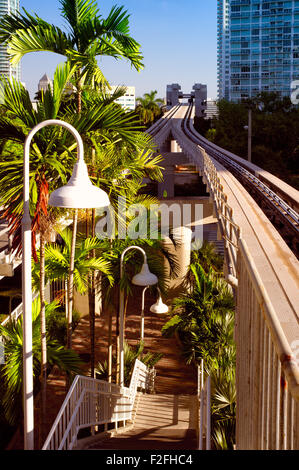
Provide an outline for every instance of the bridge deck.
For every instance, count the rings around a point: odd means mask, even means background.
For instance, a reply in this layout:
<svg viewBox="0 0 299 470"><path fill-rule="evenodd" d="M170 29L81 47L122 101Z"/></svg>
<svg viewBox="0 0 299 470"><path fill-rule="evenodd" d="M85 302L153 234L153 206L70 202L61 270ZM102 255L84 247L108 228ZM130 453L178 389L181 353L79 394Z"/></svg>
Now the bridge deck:
<svg viewBox="0 0 299 470"><path fill-rule="evenodd" d="M249 194L235 177L217 161L212 159L224 188L224 192L227 196L229 205L233 210L233 217L236 224L241 228L242 236L248 246L266 290L275 309L286 336L290 344L298 338L299 324L299 262L272 224ZM200 166L202 159L202 153L199 147L188 138L182 128L182 122L186 113L186 106L180 106L163 127L153 136L159 147L164 143L170 133L177 141L184 153L195 158ZM299 192L294 190L294 196ZM282 187L287 184L281 182ZM172 110L167 113L171 116Z"/></svg>

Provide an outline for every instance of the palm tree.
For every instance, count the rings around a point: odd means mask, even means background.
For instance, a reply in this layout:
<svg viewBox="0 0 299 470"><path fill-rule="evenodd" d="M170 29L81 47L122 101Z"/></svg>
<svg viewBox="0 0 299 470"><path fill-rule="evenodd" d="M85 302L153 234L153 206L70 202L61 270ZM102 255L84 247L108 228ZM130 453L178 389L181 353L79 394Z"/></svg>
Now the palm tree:
<svg viewBox="0 0 299 470"><path fill-rule="evenodd" d="M106 142L112 142L119 137L133 139L135 133L140 134L136 124L136 118L127 115L124 111L117 107L113 103L101 102L99 97L88 109L75 117L69 109L65 110L63 105L65 87L74 72L67 63L66 65L57 67L54 77L53 90L49 88L42 96L36 110L33 107L28 92L21 84L14 81L3 80L2 100L4 113L0 116L0 137L3 147L0 164L0 176L1 180L0 191L2 206L2 216L8 220L13 241L13 249L21 250L21 223L23 203L22 194L23 143L30 129L38 123L46 119L60 118L68 121L79 128L82 134L103 133ZM33 254L36 262L35 236L40 233L41 256L39 258L41 274L45 270L43 252L49 220L53 211L49 212L47 206L49 192L62 184L65 184L71 172L75 157L73 153L75 146L71 139L69 134L62 129L51 127L39 132L34 139L30 155L30 170L31 204L33 243ZM42 305L41 320L42 324L41 335L43 358L43 364L41 380L43 389L46 385L46 372L47 366L46 349L44 285L43 276L40 275L40 292Z"/></svg>
<svg viewBox="0 0 299 470"><path fill-rule="evenodd" d="M149 126L153 123L156 118L161 116L162 112L161 110L161 106L165 102L161 99L156 97L158 91L155 90L148 93L146 93L141 97L137 97L137 102L136 111L139 115L144 124Z"/></svg>
<svg viewBox="0 0 299 470"><path fill-rule="evenodd" d="M4 394L2 398L2 404L4 408L6 418L11 425L17 423L21 415L22 405L22 386L23 342L22 315L17 320L13 320L5 327L0 324L0 334L4 337L5 343L5 356L6 360L1 369L1 379L5 386ZM47 354L49 367L56 365L69 376L80 373L80 367L81 363L78 355L73 351L66 349L58 343L56 339L47 335ZM38 298L33 302L32 311L33 351L33 370L35 381L35 390L38 389L39 378L41 366L40 320L40 312L41 306L40 299ZM46 316L50 316L59 306L58 302L54 302L46 306Z"/></svg>
<svg viewBox="0 0 299 470"><path fill-rule="evenodd" d="M126 58L137 71L143 68L140 46L130 35L129 26L129 16L123 7L114 6L106 19L101 17L95 0L60 0L62 17L66 22L66 31L43 20L37 14L31 15L23 8L24 14L19 13L6 15L0 20L0 43L7 45L7 50L13 64L17 64L26 53L49 51L66 57L71 69L75 67L74 82L77 98L77 113L81 114L82 100L82 89L84 84L97 85L104 88L109 85L97 63L97 57L104 56L110 56L116 59ZM73 250L75 246L75 239L77 228L77 212L75 209L73 217ZM69 278L72 283L72 266L70 266ZM69 307L70 311L72 307L72 298L71 296ZM74 290L70 284L70 291ZM75 255L72 251L72 260Z"/></svg>
<svg viewBox="0 0 299 470"><path fill-rule="evenodd" d="M176 330L179 333L184 347L184 354L188 362L198 362L203 357L208 364L213 363L213 360L219 358L223 352L223 348L233 344L233 333L234 318L233 314L234 302L233 296L226 284L221 283L216 281L211 272L206 274L200 264L194 264L190 266L194 277L193 289L174 300L173 317L163 326L162 333L166 336L172 336Z"/></svg>
<svg viewBox="0 0 299 470"><path fill-rule="evenodd" d="M119 320L118 316L119 312L119 285L125 291L125 298L124 323L125 325L126 310L129 298L133 293L133 287L131 281L132 276L140 270L143 259L139 256L136 257L136 252L132 251L127 253L126 260L126 267L122 280L120 277L120 260L122 252L130 246L135 245L142 247L146 253L150 270L159 278L159 286L162 292L166 293L167 271L164 266L164 259L168 262L171 275L176 276L178 267L176 259L164 247L161 240L143 239L132 240L128 236L124 239L117 238L117 232L115 239L105 239L101 240L103 257L109 260L112 266L112 273L114 281L113 286L109 285L104 275L102 292L106 295L103 296L104 306L109 311L108 364L108 379L111 380L112 368L112 349L113 349L111 332L112 330L112 313L116 313L117 321L116 323L117 327L116 333L118 341L119 335Z"/></svg>
<svg viewBox="0 0 299 470"><path fill-rule="evenodd" d="M155 353L148 352L144 355L144 345L142 342L132 347L126 342L124 342L124 378L125 386L129 387L131 377L134 367L136 359L138 359L146 365L149 369L153 368L158 361L163 357L162 353L155 352ZM102 362L104 363L98 363L96 370L97 378L103 380L107 380L109 375L109 369L107 361ZM113 356L113 364L116 365L117 361L117 357Z"/></svg>
<svg viewBox="0 0 299 470"><path fill-rule="evenodd" d="M3 108L7 113L0 118L0 136L5 143L0 164L3 177L0 191L3 202L3 217L8 220L13 238L13 247L20 251L21 247L22 188L22 172L18 173L23 166L22 150L21 146L26 136L26 128L30 128L46 118L53 119L57 117L60 102L62 98L65 85L73 73L69 66L56 68L53 91L46 92L36 111L33 108L28 93L21 85L14 81L10 82L4 78L4 87L2 91ZM40 284L39 288L41 303L41 339L42 357L41 378L43 415L46 415L46 391L47 357L45 311L44 256L44 246L53 218L47 207L49 192L49 180L53 188L59 180L65 181L70 171L71 160L68 154L65 159L65 166L55 159L55 154L53 150L53 140L47 144L47 133L40 133L34 142L34 148L31 153L34 162L31 162L31 169L35 166L35 173L31 173L31 181L33 181L32 194L33 198L31 207L32 213L33 254L36 262L36 234L40 232L40 245L41 249L40 264ZM65 154L63 142L59 150Z"/></svg>
<svg viewBox="0 0 299 470"><path fill-rule="evenodd" d="M232 290L225 280L219 277L211 267L215 265L219 268L218 259L208 247L199 253L193 253L188 278L188 292L175 299L172 316L162 329L163 336L172 336L175 332L179 334L183 348L183 353L187 361L197 364L204 359L206 373L211 376L212 390L212 417L213 431L212 436L214 444L217 449L232 449L234 444L236 395L235 388L235 366L236 352L234 340L234 300ZM202 261L206 269L201 266Z"/></svg>
<svg viewBox="0 0 299 470"><path fill-rule="evenodd" d="M82 235L79 235L76 243L74 261L74 285L78 292L82 294L86 292L88 288L89 278L90 271L96 271L104 273L110 283L114 282L110 272L110 262L99 256L90 258L88 255L95 250L101 247L100 241L96 238L86 238ZM68 228L59 233L63 241L63 245L53 244L48 244L45 248L44 252L45 262L45 278L47 282L61 280L68 281L70 260L72 249L72 243L73 239L71 230ZM71 350L72 316L72 312L68 312L67 347ZM39 281L40 272L36 265L33 268L33 285L38 285ZM68 291L67 298L71 295ZM38 257L41 255L38 252ZM67 283L68 287L69 290L69 283Z"/></svg>
<svg viewBox="0 0 299 470"><path fill-rule="evenodd" d="M137 71L143 68L140 46L130 35L129 26L129 16L123 7L114 6L106 19L101 17L95 0L60 0L61 8L61 14L66 24L66 31L43 20L37 14L31 15L23 8L24 13L5 15L0 22L0 43L7 45L7 49L13 64L17 64L25 54L32 52L48 51L65 56L70 64L76 67L75 83L77 95L78 112L81 112L81 100L82 86L84 82L95 84L108 85L107 81L97 63L96 58L102 56L110 56L116 59L126 58Z"/></svg>

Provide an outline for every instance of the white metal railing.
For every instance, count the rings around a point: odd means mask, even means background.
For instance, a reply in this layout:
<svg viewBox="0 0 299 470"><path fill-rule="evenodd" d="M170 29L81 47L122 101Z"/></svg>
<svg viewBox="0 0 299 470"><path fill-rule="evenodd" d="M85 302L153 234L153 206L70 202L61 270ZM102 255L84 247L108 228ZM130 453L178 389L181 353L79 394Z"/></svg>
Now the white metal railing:
<svg viewBox="0 0 299 470"><path fill-rule="evenodd" d="M204 368L204 364L202 359L201 364L198 368L198 388L199 410L199 417L198 450L211 450L211 380L209 375L205 379Z"/></svg>
<svg viewBox="0 0 299 470"><path fill-rule="evenodd" d="M3 322L1 324L2 326L6 326L10 321L16 321L20 316L23 312L23 303L20 303L11 313L11 314L7 316ZM33 295L33 301L39 295L36 291Z"/></svg>
<svg viewBox="0 0 299 470"><path fill-rule="evenodd" d="M228 204L228 198L224 191L214 160L201 148L188 139L188 130L182 128L178 118L173 124L171 130L174 137L179 143L187 157L199 168L213 200L221 234L225 241L226 264L228 268L227 279L235 288L237 302L235 328L235 338L237 350L236 378L237 400L236 433L236 449L241 450L294 450L299 448L299 367L294 354L294 348L298 346L299 341L298 318L298 304L292 303L295 296L287 297L288 290L274 308L269 296L269 281L264 274L262 280L255 264L258 259L258 252L249 251L243 238L240 228L236 223L232 208ZM270 252L265 252L265 268L274 269L268 256ZM296 267L286 263L290 272L296 272ZM282 278L276 268L275 279L280 282ZM291 309L285 312L284 308L290 305ZM291 284L294 278L292 273L290 280ZM275 245L274 253L279 245ZM285 282L281 287L286 288ZM286 267L282 264L282 270ZM204 417L202 424L206 422Z"/></svg>
<svg viewBox="0 0 299 470"><path fill-rule="evenodd" d="M132 414L137 388L147 390L151 387L152 373L141 361L136 360L130 383L130 387L120 387L119 385L100 380L82 376L76 376L42 449L43 450L71 450L76 446L78 433L80 429L115 423L116 430L119 422L125 422L132 419Z"/></svg>
<svg viewBox="0 0 299 470"><path fill-rule="evenodd" d="M225 265L227 269L226 278L233 286L237 287L237 263L238 241L241 235L240 227L233 221L233 211L228 202L228 198L224 191L218 172L213 161L203 148L196 144L191 140L192 134L187 126L186 118L183 123L184 130L182 130L178 123L174 124L172 131L175 137L184 151L187 157L199 170L203 177L203 181L206 185L213 201L215 211L218 221L218 226L221 236L224 242Z"/></svg>
<svg viewBox="0 0 299 470"><path fill-rule="evenodd" d="M282 328L281 324L265 289L252 257L244 240L239 239L238 274L239 284L237 302L235 329L235 338L237 349L236 380L237 397L236 444L238 450L295 450L299 448L299 367L291 347Z"/></svg>
<svg viewBox="0 0 299 470"><path fill-rule="evenodd" d="M229 282L230 280L236 287L238 283L237 276L237 264L238 242L241 235L241 231L238 225L233 221L233 210L229 205L227 196L224 192L217 170L211 159L204 150L202 150L204 165L203 174L204 172L204 179L207 184L209 191L213 196L214 204L218 220L218 225L220 232L225 244L226 264L228 269L227 278Z"/></svg>

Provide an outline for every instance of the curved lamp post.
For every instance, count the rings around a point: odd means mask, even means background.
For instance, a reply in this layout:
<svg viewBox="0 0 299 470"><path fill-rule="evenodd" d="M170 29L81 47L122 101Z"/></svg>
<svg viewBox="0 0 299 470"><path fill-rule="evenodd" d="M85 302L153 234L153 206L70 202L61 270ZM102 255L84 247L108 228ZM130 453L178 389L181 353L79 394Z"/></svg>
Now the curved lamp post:
<svg viewBox="0 0 299 470"><path fill-rule="evenodd" d="M158 286L157 287L157 291L158 289L159 296L155 304L154 304L150 307L150 311L153 313L160 314L164 314L168 312L168 307L167 305L163 303L162 299L161 292ZM143 341L144 337L144 319L145 299L145 293L150 286L146 286L143 290L142 295L142 299L141 320L141 327L140 340Z"/></svg>
<svg viewBox="0 0 299 470"><path fill-rule="evenodd" d="M157 276L150 272L147 262L147 257L145 251L141 247L135 246L130 246L123 251L121 256L120 265L120 279L122 279L124 271L124 258L126 254L129 250L134 249L139 251L143 254L144 262L141 271L132 278L132 283L139 286L149 286L157 284L158 280ZM120 286L119 291L119 333L120 337L119 344L119 382L120 386L124 386L124 292Z"/></svg>
<svg viewBox="0 0 299 470"><path fill-rule="evenodd" d="M31 269L31 256L32 252L31 239L30 192L30 145L33 137L39 130L47 126L53 125L57 125L65 128L71 132L76 140L78 151L78 159L75 165L72 176L67 184L53 192L50 196L49 200L49 204L54 206L68 208L84 208L105 207L110 204L109 199L106 193L92 184L88 176L87 166L84 161L84 150L82 138L76 129L68 123L54 119L41 122L32 129L25 140L24 149L23 174L24 178L23 187L23 196L24 206L22 222L22 290L23 312L23 385L24 407L24 450L33 450L34 446L34 414L33 391L33 364L32 341L32 292Z"/></svg>

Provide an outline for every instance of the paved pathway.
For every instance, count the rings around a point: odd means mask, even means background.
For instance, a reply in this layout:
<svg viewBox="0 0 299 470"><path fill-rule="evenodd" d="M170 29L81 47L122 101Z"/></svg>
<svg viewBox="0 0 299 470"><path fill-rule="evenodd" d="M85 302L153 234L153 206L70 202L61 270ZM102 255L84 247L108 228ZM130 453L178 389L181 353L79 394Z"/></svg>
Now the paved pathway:
<svg viewBox="0 0 299 470"><path fill-rule="evenodd" d="M197 423L196 416L198 412L195 395L176 395L166 394L148 395L139 395L139 401L133 427L125 431L113 433L111 438L92 438L79 448L87 450L104 450L108 449L121 450L188 450L197 449L196 432Z"/></svg>

